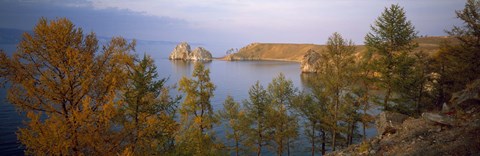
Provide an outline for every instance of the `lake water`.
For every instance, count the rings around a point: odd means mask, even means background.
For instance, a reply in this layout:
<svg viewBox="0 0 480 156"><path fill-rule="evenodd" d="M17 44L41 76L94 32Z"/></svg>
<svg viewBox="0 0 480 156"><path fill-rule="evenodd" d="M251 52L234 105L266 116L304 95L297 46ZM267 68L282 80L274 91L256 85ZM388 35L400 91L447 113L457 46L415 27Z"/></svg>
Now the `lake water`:
<svg viewBox="0 0 480 156"><path fill-rule="evenodd" d="M305 86L305 82L302 83L300 68L300 64L296 62L268 61L239 61L235 62L223 61L213 61L204 63L206 67L210 69L210 73L211 80L216 86L214 96L211 100L214 110L218 110L222 108L222 104L227 95L231 95L239 102L244 99L248 99L248 90L257 80L266 88L269 82L280 73L284 73L287 79L292 80L294 85L301 90ZM20 145L16 139L15 131L22 125L22 116L16 112L12 105L8 104L5 99L6 93L5 89L0 89L0 98L2 101L0 104L0 155L23 155L23 150L18 146ZM136 51L146 52L154 58L160 78L169 78L166 84L175 85L182 76L190 76L193 69L194 63L181 61L171 61L167 59L169 51L176 45L139 45ZM308 148L308 143L302 136L295 144L296 148L291 152L295 155L309 155ZM224 127L216 126L215 130L219 138L224 138ZM13 51L15 46L8 47L4 45L0 45L0 47L8 52ZM375 133L374 129L369 129L368 134L372 137ZM178 91L172 89L172 94L178 94ZM264 153L269 155L274 153Z"/></svg>

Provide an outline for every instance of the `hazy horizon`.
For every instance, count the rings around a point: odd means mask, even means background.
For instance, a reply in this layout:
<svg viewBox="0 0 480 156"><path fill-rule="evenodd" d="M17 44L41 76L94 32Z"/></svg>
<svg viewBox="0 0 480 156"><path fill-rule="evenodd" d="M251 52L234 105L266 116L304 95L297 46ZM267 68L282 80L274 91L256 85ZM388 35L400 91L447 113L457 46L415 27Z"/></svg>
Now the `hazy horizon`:
<svg viewBox="0 0 480 156"><path fill-rule="evenodd" d="M259 1L217 0L193 1L166 1L144 0L138 1L116 0L74 0L70 1L52 0L1 0L0 5L0 28L12 28L26 30L31 30L41 16L50 19L58 17L66 17L86 32L93 31L99 36L120 36L141 40L185 42L199 43L212 52L214 56L220 56L229 48L239 48L253 42L270 43L301 43L324 44L329 36L334 32L338 32L348 39L352 39L356 44L362 45L365 34L370 30L370 26L385 8L393 4L398 4L404 8L408 18L413 24L420 35L437 36L446 36L445 30L451 29L453 25L461 25L460 21L455 18L455 11L464 8L465 1L434 0L416 1L365 1L343 0L338 1L310 0L289 1L285 0L276 1L272 0Z"/></svg>

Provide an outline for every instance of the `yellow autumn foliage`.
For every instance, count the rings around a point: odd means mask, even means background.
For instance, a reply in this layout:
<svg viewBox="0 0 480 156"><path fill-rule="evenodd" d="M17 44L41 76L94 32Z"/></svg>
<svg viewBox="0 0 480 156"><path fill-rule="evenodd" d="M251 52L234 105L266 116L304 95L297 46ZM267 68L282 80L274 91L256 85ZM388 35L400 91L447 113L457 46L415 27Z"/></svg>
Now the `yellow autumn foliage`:
<svg viewBox="0 0 480 156"><path fill-rule="evenodd" d="M118 94L127 82L126 69L133 61L133 57L130 53L135 45L117 36L99 50L98 41L94 33L84 34L81 28L77 28L73 23L64 18L49 21L45 18L41 18L31 34L25 33L22 40L18 46L18 50L9 58L3 52L0 58L1 66L1 77L11 84L8 94L8 100L20 110L27 113L27 120L24 128L20 128L17 134L20 141L26 148L27 154L38 155L111 155L120 151L121 138L113 128L112 118L116 115L119 98Z"/></svg>

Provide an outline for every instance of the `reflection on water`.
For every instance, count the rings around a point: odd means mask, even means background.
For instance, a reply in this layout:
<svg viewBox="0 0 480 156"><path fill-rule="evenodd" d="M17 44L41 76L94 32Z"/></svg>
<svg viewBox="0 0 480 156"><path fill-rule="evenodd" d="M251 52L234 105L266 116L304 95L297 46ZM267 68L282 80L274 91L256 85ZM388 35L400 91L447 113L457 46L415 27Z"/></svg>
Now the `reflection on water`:
<svg viewBox="0 0 480 156"><path fill-rule="evenodd" d="M315 87L315 83L317 75L316 73L302 73L301 75L300 73L301 82L304 87L309 90L311 90Z"/></svg>
<svg viewBox="0 0 480 156"><path fill-rule="evenodd" d="M176 75L191 75L190 71L194 70L193 69L193 64L191 61L175 60L171 60L173 71Z"/></svg>

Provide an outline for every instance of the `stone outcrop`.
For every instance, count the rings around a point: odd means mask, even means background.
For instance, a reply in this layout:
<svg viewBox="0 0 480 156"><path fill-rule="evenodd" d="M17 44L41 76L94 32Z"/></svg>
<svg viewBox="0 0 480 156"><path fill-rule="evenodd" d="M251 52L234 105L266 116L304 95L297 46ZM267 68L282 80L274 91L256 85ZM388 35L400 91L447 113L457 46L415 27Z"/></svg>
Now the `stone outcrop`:
<svg viewBox="0 0 480 156"><path fill-rule="evenodd" d="M426 113L422 113L422 116L425 120L441 124L446 125L453 126L455 126L459 125L458 120L457 122L454 118L450 116L437 113L425 112Z"/></svg>
<svg viewBox="0 0 480 156"><path fill-rule="evenodd" d="M471 114L462 122L467 123L461 126L445 126L447 125L433 123L428 121L423 118L407 118L402 124L398 126L397 132L394 134L383 135L372 138L366 142L353 145L345 149L327 154L328 155L340 155L338 156L351 155L369 156L372 155L477 155L480 151L480 139L477 138L480 134L480 118L474 114Z"/></svg>
<svg viewBox="0 0 480 156"><path fill-rule="evenodd" d="M471 106L475 107L480 105L480 79L478 79L467 85L465 89L461 91L452 94L452 98L450 100L448 104L450 108L455 109L465 110L469 110Z"/></svg>
<svg viewBox="0 0 480 156"><path fill-rule="evenodd" d="M185 42L181 42L183 43L178 44L171 53L169 57L170 60L186 60L191 52L191 49L189 44Z"/></svg>
<svg viewBox="0 0 480 156"><path fill-rule="evenodd" d="M441 112L437 113L429 113L427 112L422 114L422 117L428 121L444 125L454 126L458 126L463 123L458 119L462 118L461 115L470 114L480 114L480 79L478 79L467 85L465 89L461 91L454 93L453 94L448 104L444 103Z"/></svg>
<svg viewBox="0 0 480 156"><path fill-rule="evenodd" d="M382 112L377 118L375 122L376 122L376 125L377 131L379 135L392 134L396 133L400 126L408 117L407 115L402 114L394 112Z"/></svg>
<svg viewBox="0 0 480 156"><path fill-rule="evenodd" d="M468 84L464 90L453 94L448 104L444 104L444 107L449 107L448 111L423 112L421 118L412 118L401 114L388 112L381 113L376 121L377 126L378 136L371 139L363 143L350 146L345 149L327 154L328 155L422 155L478 155L480 152L480 139L477 138L480 136L480 79Z"/></svg>
<svg viewBox="0 0 480 156"><path fill-rule="evenodd" d="M303 56L303 57L301 61L301 71L305 73L313 73L318 72L318 67L320 60L321 62L321 57L320 53L317 52L311 49Z"/></svg>
<svg viewBox="0 0 480 156"><path fill-rule="evenodd" d="M200 61L208 61L212 60L212 56L210 52L202 47L197 47L199 48L195 48L191 54L190 52L189 59L189 60Z"/></svg>
<svg viewBox="0 0 480 156"><path fill-rule="evenodd" d="M189 44L185 42L181 42L183 43L178 44L171 53L169 57L170 60L183 60L202 61L210 61L212 60L212 56L210 52L202 47L198 47L191 51L191 48Z"/></svg>

